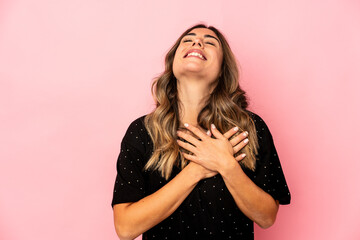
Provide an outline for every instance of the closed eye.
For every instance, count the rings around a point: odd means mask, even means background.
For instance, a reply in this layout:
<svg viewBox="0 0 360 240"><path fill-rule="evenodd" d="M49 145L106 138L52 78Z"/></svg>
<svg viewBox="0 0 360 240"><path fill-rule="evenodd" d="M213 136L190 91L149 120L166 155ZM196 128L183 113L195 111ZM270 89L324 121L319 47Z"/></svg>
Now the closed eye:
<svg viewBox="0 0 360 240"><path fill-rule="evenodd" d="M182 41L185 43L186 42L191 42L193 40L187 39L186 39Z"/></svg>
<svg viewBox="0 0 360 240"><path fill-rule="evenodd" d="M209 44L215 46L215 44L211 42L206 42L204 43Z"/></svg>

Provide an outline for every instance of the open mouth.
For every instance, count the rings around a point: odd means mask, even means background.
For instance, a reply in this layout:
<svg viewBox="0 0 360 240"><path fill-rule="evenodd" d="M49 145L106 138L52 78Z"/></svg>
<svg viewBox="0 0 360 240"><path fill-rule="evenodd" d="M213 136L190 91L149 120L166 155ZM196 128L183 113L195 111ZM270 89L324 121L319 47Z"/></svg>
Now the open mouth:
<svg viewBox="0 0 360 240"><path fill-rule="evenodd" d="M201 51L197 50L192 50L188 51L185 55L184 58L189 57L197 57L203 60L207 60L205 56L203 55Z"/></svg>

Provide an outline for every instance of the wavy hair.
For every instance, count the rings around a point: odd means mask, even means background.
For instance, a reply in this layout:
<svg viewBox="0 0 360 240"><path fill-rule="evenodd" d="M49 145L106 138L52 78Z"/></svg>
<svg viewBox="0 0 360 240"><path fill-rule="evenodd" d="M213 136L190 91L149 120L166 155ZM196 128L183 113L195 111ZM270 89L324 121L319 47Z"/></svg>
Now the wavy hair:
<svg viewBox="0 0 360 240"><path fill-rule="evenodd" d="M248 169L255 170L256 156L258 148L258 141L254 122L247 112L248 102L244 91L239 87L239 73L235 58L223 34L213 26L208 27L202 24L199 24L187 29L178 39L166 55L165 60L165 71L158 77L154 81L152 85L152 94L156 103L156 108L149 114L145 118L145 126L153 142L153 151L152 155L145 166L145 170L155 170L159 171L162 177L168 180L175 165L182 169L189 163L180 153L181 149L177 143L177 132L180 126L178 94L177 89L177 80L174 75L172 67L176 51L183 37L195 28L206 28L212 30L217 36L221 43L223 54L223 60L220 73L215 88L197 118L199 126L205 129L209 129L212 122L222 134L237 125L241 131L248 131L248 136L249 142L238 154L245 153L246 157L239 163Z"/></svg>

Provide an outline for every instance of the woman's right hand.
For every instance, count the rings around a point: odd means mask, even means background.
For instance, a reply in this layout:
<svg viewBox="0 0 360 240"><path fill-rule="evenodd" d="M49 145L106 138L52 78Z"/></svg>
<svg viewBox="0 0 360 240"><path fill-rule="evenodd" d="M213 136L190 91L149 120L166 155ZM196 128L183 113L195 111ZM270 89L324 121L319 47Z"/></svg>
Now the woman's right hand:
<svg viewBox="0 0 360 240"><path fill-rule="evenodd" d="M235 128L232 128L225 133L224 132L224 137L227 138L233 147L233 154L234 156L242 149L246 146L247 142L248 141L244 141L248 135L248 132L246 131L243 132L238 134L238 130L239 131L238 127L233 127ZM244 157L240 155L236 156L235 158L238 162L241 161ZM211 131L209 131L208 130L207 135L211 136ZM237 134L236 136L233 135Z"/></svg>
<svg viewBox="0 0 360 240"><path fill-rule="evenodd" d="M218 174L218 172L210 170L192 161L191 160L187 167L192 169L195 174L201 179L210 178ZM234 137L230 140L229 140L233 147L234 155L243 148L246 144L243 140L245 139L248 134L246 133L248 132L244 132ZM228 139L230 139L233 135L237 133L238 130L236 128L232 128L227 132L223 135ZM241 154L237 156L235 158L239 163L244 157L246 157ZM206 133L210 136L211 134Z"/></svg>
<svg viewBox="0 0 360 240"><path fill-rule="evenodd" d="M233 147L233 153L234 155L240 151L247 143L243 143L245 142L243 140L247 137L248 133L247 132L243 132L234 137L232 136L238 133L238 128L234 127L235 128L232 128L223 135L230 141L230 142ZM200 179L210 178L218 174L218 172L210 170L194 162L190 161L190 162L187 167L193 170L193 171ZM234 158L239 162L245 157L241 154L237 156ZM211 131L208 131L206 134L211 137ZM232 138L231 140L229 139Z"/></svg>

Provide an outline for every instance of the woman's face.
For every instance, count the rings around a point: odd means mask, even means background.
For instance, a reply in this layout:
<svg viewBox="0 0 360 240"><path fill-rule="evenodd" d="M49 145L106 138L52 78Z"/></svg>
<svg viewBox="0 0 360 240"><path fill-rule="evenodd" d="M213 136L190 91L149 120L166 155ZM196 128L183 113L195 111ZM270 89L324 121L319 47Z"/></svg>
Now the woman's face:
<svg viewBox="0 0 360 240"><path fill-rule="evenodd" d="M192 77L206 79L211 85L219 76L223 59L223 55L221 43L216 35L212 30L205 28L196 28L191 31L181 39L181 41L176 51L173 64L173 73L178 80L184 77L190 78Z"/></svg>

